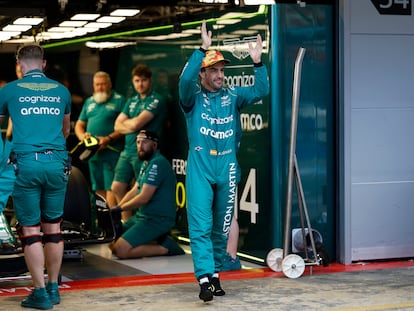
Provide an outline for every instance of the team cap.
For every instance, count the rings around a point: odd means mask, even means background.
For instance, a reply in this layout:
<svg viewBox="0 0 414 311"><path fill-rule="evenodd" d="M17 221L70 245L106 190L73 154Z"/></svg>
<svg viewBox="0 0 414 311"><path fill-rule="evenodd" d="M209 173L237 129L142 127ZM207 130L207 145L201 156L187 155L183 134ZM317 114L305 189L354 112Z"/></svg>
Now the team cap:
<svg viewBox="0 0 414 311"><path fill-rule="evenodd" d="M137 136L137 140L139 138L153 140L151 141L157 142L159 141L159 137L158 137L157 133L147 130L141 130Z"/></svg>
<svg viewBox="0 0 414 311"><path fill-rule="evenodd" d="M219 51L217 50L207 50L204 58L202 62L201 68L204 68L209 67L219 62L224 61L225 64L230 63L230 61L224 58L223 54Z"/></svg>

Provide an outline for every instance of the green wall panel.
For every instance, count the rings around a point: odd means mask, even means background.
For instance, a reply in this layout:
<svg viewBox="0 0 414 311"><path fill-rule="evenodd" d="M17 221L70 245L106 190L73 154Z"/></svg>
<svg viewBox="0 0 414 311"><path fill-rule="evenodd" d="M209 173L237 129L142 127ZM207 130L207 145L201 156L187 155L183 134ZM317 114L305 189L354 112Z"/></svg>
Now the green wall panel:
<svg viewBox="0 0 414 311"><path fill-rule="evenodd" d="M274 199L280 206L281 211L285 211L286 199L286 186L290 132L292 96L294 63L300 47L306 48L306 52L303 60L299 104L296 150L296 154L308 211L312 228L320 232L325 246L328 250L330 257L334 259L335 249L335 168L334 164L335 138L335 131L334 118L335 113L334 88L334 47L333 10L332 6L322 5L308 5L304 8L294 5L277 5L274 11L275 20L272 26L272 33L277 34L272 41L273 57L277 59L278 86L280 102L278 106L281 124L277 127L280 133L280 147L283 151L279 161L282 181L282 195L280 200ZM292 229L301 227L300 222L296 192L294 190L291 225ZM275 246L284 247L276 230L275 235Z"/></svg>

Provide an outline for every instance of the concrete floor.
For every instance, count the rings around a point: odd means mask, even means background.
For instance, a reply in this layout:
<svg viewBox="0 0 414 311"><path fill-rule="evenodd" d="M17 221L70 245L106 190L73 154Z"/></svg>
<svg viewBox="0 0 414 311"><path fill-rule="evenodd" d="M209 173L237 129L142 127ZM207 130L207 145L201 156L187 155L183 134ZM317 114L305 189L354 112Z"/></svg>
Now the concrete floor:
<svg viewBox="0 0 414 311"><path fill-rule="evenodd" d="M77 287L70 282L63 282L61 292L62 304L54 306L54 310L65 311L97 311L114 310L118 311L141 310L238 310L278 310L282 311L309 310L340 311L383 310L414 310L414 261L407 261L402 264L376 265L353 265L349 267L333 268L314 267L312 275L309 274L309 266L301 277L294 279L287 278L282 273L274 272L267 268L250 269L221 273L222 285L226 292L224 297L215 297L212 302L204 303L198 299L198 287L190 273L159 275L147 283L138 281L149 276L138 276L113 284L114 280L78 281ZM22 295L11 295L0 298L0 310L24 310L20 306Z"/></svg>

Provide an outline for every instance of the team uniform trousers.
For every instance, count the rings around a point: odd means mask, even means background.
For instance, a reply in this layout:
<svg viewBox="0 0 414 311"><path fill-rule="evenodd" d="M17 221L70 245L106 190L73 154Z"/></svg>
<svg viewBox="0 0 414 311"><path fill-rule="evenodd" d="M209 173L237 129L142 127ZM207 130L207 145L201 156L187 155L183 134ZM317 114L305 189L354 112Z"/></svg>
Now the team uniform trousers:
<svg viewBox="0 0 414 311"><path fill-rule="evenodd" d="M14 210L17 218L21 226L32 226L38 224L41 220L46 221L56 219L62 216L68 179L68 175L64 172L67 161L67 151L52 151L48 150L43 152L34 152L17 154L17 166L18 172L13 193Z"/></svg>

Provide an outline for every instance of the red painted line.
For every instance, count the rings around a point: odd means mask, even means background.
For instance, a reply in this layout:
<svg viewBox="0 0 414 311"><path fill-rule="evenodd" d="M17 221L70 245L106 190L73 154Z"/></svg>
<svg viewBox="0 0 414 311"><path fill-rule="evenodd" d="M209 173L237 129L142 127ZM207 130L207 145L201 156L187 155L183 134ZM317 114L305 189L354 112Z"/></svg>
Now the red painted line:
<svg viewBox="0 0 414 311"><path fill-rule="evenodd" d="M120 287L174 284L196 282L194 275L191 271L190 273L168 274L155 275L133 276L87 280L83 280L63 282L60 286L61 292L70 291ZM354 272L411 267L414 267L414 260L407 260L405 261L397 261L356 263L345 265L335 263L331 264L327 267L319 266L307 266L303 275L315 275L335 273L339 273ZM269 268L256 268L252 269L245 269L219 273L222 280L233 280L278 277L285 277L283 272L275 272ZM0 297L19 296L25 296L32 290L30 278L25 284L18 286L15 282L5 281L0 283Z"/></svg>

